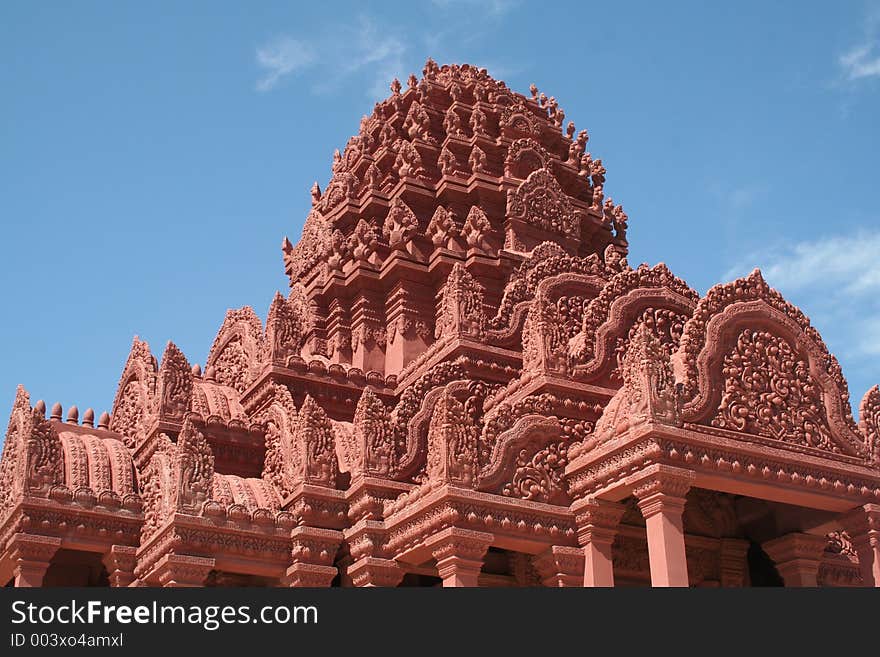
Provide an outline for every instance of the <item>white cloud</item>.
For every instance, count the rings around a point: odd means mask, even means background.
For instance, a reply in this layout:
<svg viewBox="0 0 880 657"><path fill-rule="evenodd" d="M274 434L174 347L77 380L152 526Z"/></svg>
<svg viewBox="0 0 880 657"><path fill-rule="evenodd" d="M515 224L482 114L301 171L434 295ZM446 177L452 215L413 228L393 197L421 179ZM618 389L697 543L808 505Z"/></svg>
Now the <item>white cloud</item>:
<svg viewBox="0 0 880 657"><path fill-rule="evenodd" d="M348 24L334 24L333 34L317 34L306 38L286 36L271 42L257 49L256 56L257 63L264 71L264 75L257 81L256 90L264 92L273 89L284 77L312 68L315 72L311 86L312 92L320 94L334 91L345 84L349 84L365 70L371 71L370 79L365 82L367 92L376 99L387 96L389 84L394 77L402 74L404 56L408 48L407 44L391 30L380 30L369 16L361 16L356 22Z"/></svg>
<svg viewBox="0 0 880 657"><path fill-rule="evenodd" d="M350 22L335 22L331 29L305 35L301 34L286 35L256 49L256 61L264 73L255 86L258 91L265 92L274 88L287 76L309 69L309 89L316 94L332 93L345 86L360 85L371 100L377 101L389 96L389 84L396 77L403 82L412 69L407 68L417 62L418 70L428 55L442 62L466 46L480 45L486 17L500 17L518 4L517 0L433 0L434 7L445 12L457 10L469 19L456 24L455 28L443 31L419 32L388 24L379 24L365 13ZM492 70L496 76L502 73Z"/></svg>
<svg viewBox="0 0 880 657"><path fill-rule="evenodd" d="M263 76L257 81L256 90L263 92L271 90L284 77L310 66L315 60L315 54L311 45L302 41L286 37L282 37L257 49L256 54L257 63L265 71Z"/></svg>
<svg viewBox="0 0 880 657"><path fill-rule="evenodd" d="M839 57L839 63L847 80L853 81L870 77L880 76L880 43L876 38L856 46Z"/></svg>
<svg viewBox="0 0 880 657"><path fill-rule="evenodd" d="M749 254L724 274L723 280L731 280L744 275L757 266L769 284L809 315L831 350L837 354L849 380L856 404L862 393L880 377L880 228L856 229L844 235L835 235L769 248Z"/></svg>
<svg viewBox="0 0 880 657"><path fill-rule="evenodd" d="M767 280L789 291L811 290L828 287L833 288L840 294L850 297L880 294L880 232L863 230L848 236L832 236L821 240L800 242L780 249L772 249L760 254L752 254L751 259L763 261L762 272ZM727 279L741 273L746 263L727 271Z"/></svg>
<svg viewBox="0 0 880 657"><path fill-rule="evenodd" d="M475 9L480 9L492 16L499 16L505 14L519 4L518 0L432 0L433 4L438 7L444 9L448 9L457 8L468 11Z"/></svg>
<svg viewBox="0 0 880 657"><path fill-rule="evenodd" d="M869 8L864 17L862 28L862 39L837 58L844 80L853 82L867 78L880 77L880 3Z"/></svg>

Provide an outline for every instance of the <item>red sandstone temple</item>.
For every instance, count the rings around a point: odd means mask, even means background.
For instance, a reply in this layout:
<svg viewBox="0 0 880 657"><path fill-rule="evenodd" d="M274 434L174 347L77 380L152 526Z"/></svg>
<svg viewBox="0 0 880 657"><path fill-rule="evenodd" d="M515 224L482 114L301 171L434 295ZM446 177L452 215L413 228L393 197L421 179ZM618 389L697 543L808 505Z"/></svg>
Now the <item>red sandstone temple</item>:
<svg viewBox="0 0 880 657"><path fill-rule="evenodd" d="M18 389L0 464L0 584L19 586L95 585L126 586L880 586L880 388L865 394L856 424L841 368L805 315L766 284L759 271L700 295L662 265L627 265L627 214L603 193L606 171L555 101L532 87L528 98L470 65L440 67L429 59L421 79L410 76L405 91L397 80L342 152L335 152L328 188L312 188L312 206L298 244L282 241L290 293L272 298L265 325L250 307L228 311L202 369L170 342L159 359L135 337L110 414L51 407Z"/></svg>

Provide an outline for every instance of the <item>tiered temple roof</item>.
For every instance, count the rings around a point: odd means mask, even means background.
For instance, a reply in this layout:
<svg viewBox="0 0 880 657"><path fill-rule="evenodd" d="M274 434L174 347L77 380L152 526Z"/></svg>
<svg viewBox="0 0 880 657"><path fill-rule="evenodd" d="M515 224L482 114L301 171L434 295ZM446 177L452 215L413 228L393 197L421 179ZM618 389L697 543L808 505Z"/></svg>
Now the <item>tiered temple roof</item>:
<svg viewBox="0 0 880 657"><path fill-rule="evenodd" d="M333 157L332 178L323 192L315 183L301 239L281 244L290 292L272 297L265 324L250 307L228 311L204 365L194 367L172 342L159 360L135 337L109 417L51 410L19 389L0 463L0 584L14 577L17 584L106 583L117 585L285 584L608 585L614 578L627 583L737 585L774 577L787 583L880 584L880 391L866 393L855 424L841 368L805 315L766 284L759 271L700 295L661 264L632 268L627 262L628 216L604 191L606 170L552 96L517 93L472 65L439 66L429 59L421 77L391 84L392 95L361 120L359 132Z"/></svg>

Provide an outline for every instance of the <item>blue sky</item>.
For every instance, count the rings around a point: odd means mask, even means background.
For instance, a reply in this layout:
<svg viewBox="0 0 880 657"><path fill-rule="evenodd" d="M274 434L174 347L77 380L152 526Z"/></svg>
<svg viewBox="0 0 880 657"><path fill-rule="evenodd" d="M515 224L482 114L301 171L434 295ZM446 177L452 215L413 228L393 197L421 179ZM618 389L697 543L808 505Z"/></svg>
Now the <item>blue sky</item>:
<svg viewBox="0 0 880 657"><path fill-rule="evenodd" d="M19 382L37 398L108 411L134 334L149 341L157 357L172 338L193 362L203 362L227 308L250 304L264 317L275 289L286 289L280 250L282 235L297 238L308 209L311 182L327 183L333 149L342 147L394 78L420 71L425 59L478 64L522 93L532 83L559 100L568 118L591 133L589 148L608 168L607 192L629 212L632 264L665 262L700 292L760 265L770 282L806 311L842 362L855 404L880 375L880 208L877 155L880 149L880 4L861 2L614 3L438 0L421 3L96 3L5 2L0 5L0 212L4 322L0 323L0 414L7 415Z"/></svg>

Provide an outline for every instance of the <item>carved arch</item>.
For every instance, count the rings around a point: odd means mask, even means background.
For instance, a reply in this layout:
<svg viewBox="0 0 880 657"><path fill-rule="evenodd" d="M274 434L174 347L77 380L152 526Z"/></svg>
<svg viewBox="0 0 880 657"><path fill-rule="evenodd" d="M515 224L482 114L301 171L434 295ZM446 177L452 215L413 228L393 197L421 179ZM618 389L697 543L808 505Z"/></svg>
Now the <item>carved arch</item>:
<svg viewBox="0 0 880 657"><path fill-rule="evenodd" d="M518 418L512 427L500 434L491 451L488 462L480 470L477 489L544 503L567 503L568 497L563 481L567 450L562 434L562 428L556 416L540 414L527 414Z"/></svg>
<svg viewBox="0 0 880 657"><path fill-rule="evenodd" d="M560 246L552 242L544 242L535 248L511 275L504 289L502 298L495 316L488 320L487 337L492 344L511 345L516 341L516 337L540 282L548 278L567 273L580 274L590 279L597 292L613 274L596 253L586 257L571 256Z"/></svg>
<svg viewBox="0 0 880 657"><path fill-rule="evenodd" d="M522 332L522 349L524 370L553 372L560 374L569 374L568 344L580 329L585 308L601 289L605 281L599 277L575 273L561 273L538 282L533 299L530 303Z"/></svg>
<svg viewBox="0 0 880 657"><path fill-rule="evenodd" d="M228 310L223 323L213 343L206 362L206 368L212 368L214 377L217 382L235 389L239 393L243 392L256 372L262 347L263 333L262 323L254 311L249 305L236 310Z"/></svg>
<svg viewBox="0 0 880 657"><path fill-rule="evenodd" d="M110 429L122 435L126 446L131 448L145 438L145 431L158 410L157 393L158 364L151 352L148 343L135 337L118 386L111 413Z"/></svg>
<svg viewBox="0 0 880 657"><path fill-rule="evenodd" d="M504 163L505 176L514 178L525 179L535 170L548 168L550 161L550 157L542 145L533 139L529 138L522 138L514 141L509 148Z"/></svg>
<svg viewBox="0 0 880 657"><path fill-rule="evenodd" d="M17 391L0 460L0 520L4 517L13 506L25 494L46 497L53 487L63 485L64 477L64 463L61 443L55 430L40 410L31 407L29 393L19 384Z"/></svg>
<svg viewBox="0 0 880 657"><path fill-rule="evenodd" d="M545 168L532 171L516 190L509 190L507 201L507 216L509 220L518 220L536 229L570 238L580 239L580 218L579 211L575 209L553 174Z"/></svg>
<svg viewBox="0 0 880 657"><path fill-rule="evenodd" d="M573 366L571 375L580 380L592 380L610 376L618 382L624 353L638 326L644 324L650 328L669 354L678 347L685 322L690 318L700 296L682 280L673 275L664 263L652 267L643 264L636 269L626 269L609 280L598 295L585 307L580 331L569 343L569 352Z"/></svg>
<svg viewBox="0 0 880 657"><path fill-rule="evenodd" d="M164 352L157 377L157 399L159 416L164 419L181 420L192 407L193 385L193 375L190 365L182 352L174 343L169 341Z"/></svg>
<svg viewBox="0 0 880 657"><path fill-rule="evenodd" d="M768 285L757 268L747 277L713 287L699 303L685 326L681 344L672 359L677 379L684 388L683 420L760 436L799 446L864 458L868 455L849 408L849 391L838 363L806 316Z"/></svg>
<svg viewBox="0 0 880 657"><path fill-rule="evenodd" d="M866 450L874 465L880 467L880 386L875 385L864 395L859 408L859 427L863 437Z"/></svg>

